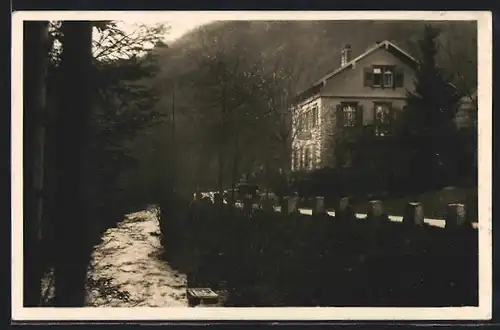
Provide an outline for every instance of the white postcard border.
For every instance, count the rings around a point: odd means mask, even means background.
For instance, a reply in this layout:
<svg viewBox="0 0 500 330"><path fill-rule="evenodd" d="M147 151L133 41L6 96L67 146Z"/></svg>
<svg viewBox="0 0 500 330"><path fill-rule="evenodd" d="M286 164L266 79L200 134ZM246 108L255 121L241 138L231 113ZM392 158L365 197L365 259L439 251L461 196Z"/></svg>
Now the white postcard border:
<svg viewBox="0 0 500 330"><path fill-rule="evenodd" d="M408 11L252 11L206 11L202 12L188 11L163 12L117 11L25 11L14 13L12 17L12 96L11 149L12 244L12 319L16 321L41 320L53 321L66 320L165 320L171 321L182 320L199 321L224 320L267 320L271 321L316 320L481 320L491 319L492 307L492 215L491 211L492 169L492 12L480 11L442 12ZM23 93L22 89L23 55L23 20L124 20L137 21L162 20L172 22L183 20L195 20L200 18L218 20L428 20L472 20L478 22L478 103L480 111L478 115L479 213L479 307L434 308L260 308L22 308L23 287L23 219L23 146Z"/></svg>

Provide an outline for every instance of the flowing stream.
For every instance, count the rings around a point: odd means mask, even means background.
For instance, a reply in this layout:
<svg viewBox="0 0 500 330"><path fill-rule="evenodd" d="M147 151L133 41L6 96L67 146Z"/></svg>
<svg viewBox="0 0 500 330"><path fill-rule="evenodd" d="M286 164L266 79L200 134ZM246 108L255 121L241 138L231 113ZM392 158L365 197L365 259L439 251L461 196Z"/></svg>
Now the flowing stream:
<svg viewBox="0 0 500 330"><path fill-rule="evenodd" d="M151 211L142 211L127 215L123 221L115 228L108 229L104 234L102 243L94 248L89 274L89 278L94 283L102 283L107 282L108 289L100 290L96 289L96 285L91 285L94 289L88 288L88 306L125 307L137 306L146 307L187 307L186 288L186 276L174 270L164 261L159 258L163 249L160 243L160 230L156 215Z"/></svg>
<svg viewBox="0 0 500 330"><path fill-rule="evenodd" d="M187 279L185 274L180 273L173 269L164 261L160 259L163 249L160 243L160 230L156 214L152 211L146 210L124 216L124 220L114 228L110 228L104 233L101 244L97 245L94 249L88 275L86 307L187 307L186 287ZM53 275L52 269L42 280L42 293L44 304L48 303L54 296Z"/></svg>

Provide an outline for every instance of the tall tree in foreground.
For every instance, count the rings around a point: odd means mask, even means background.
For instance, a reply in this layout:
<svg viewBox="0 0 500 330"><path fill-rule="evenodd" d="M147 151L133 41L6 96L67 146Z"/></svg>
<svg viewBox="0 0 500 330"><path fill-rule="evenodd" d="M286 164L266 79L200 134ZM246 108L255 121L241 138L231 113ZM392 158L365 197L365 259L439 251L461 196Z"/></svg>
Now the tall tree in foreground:
<svg viewBox="0 0 500 330"><path fill-rule="evenodd" d="M91 247L88 243L89 228L88 223L88 203L90 196L87 195L88 166L90 159L88 152L90 111L91 107L90 95L92 60L92 27L91 22L65 21L62 26L62 30L64 37L61 58L61 71L63 84L61 86L61 101L58 109L56 126L57 144L57 176L56 193L58 205L54 220L55 238L58 246L54 260L55 286L55 294L54 305L60 307L76 307L83 306L85 301L85 286Z"/></svg>
<svg viewBox="0 0 500 330"><path fill-rule="evenodd" d="M40 301L42 268L40 251L41 237L41 218L43 202L42 196L43 182L43 160L44 138L45 83L47 64L47 43L48 39L47 22L41 21L26 21L24 25L24 60L23 64L24 122L24 134L25 138L24 151L24 266L23 282L24 306L35 307L39 305Z"/></svg>
<svg viewBox="0 0 500 330"><path fill-rule="evenodd" d="M400 131L405 150L410 151L411 174L420 184L424 184L421 189L430 188L429 185L435 185L441 182L444 168L448 172L453 171L453 162L454 152L457 146L456 139L456 126L454 121L460 96L456 89L451 82L451 77L445 78L441 70L436 63L436 55L438 51L436 39L439 35L439 31L427 24L424 29L423 38L420 42L420 50L422 54L422 60L416 72L415 81L415 89L408 92L407 101L407 107L403 114L401 130Z"/></svg>
<svg viewBox="0 0 500 330"><path fill-rule="evenodd" d="M50 31L53 46L49 53L49 103L53 104L55 128L50 130L46 163L46 178L53 188L45 192L50 198L49 206L44 215L45 241L47 250L43 252L48 258L46 268L54 267L56 274L56 303L61 306L76 305L80 306L84 303L87 269L92 249L105 229L119 221L128 205L140 203L140 196L130 193L131 169L134 161L127 146L139 130L160 118L154 107L157 100L157 91L148 84L148 79L154 75L157 65L151 49L162 45L161 40L166 29L162 25L150 27L142 25L130 33L124 32L116 21L87 22L57 22L51 22ZM68 249L60 248L69 245Z"/></svg>

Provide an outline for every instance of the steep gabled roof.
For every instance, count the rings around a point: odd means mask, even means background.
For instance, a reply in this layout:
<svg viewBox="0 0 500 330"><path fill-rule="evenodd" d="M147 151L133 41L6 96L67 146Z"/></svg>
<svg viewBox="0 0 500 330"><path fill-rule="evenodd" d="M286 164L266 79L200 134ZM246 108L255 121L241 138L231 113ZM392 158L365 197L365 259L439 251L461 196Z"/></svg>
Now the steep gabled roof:
<svg viewBox="0 0 500 330"><path fill-rule="evenodd" d="M368 49L363 53L357 57L345 64L344 66L340 67L324 76L308 88L297 94L298 97L303 94L308 92L312 90L316 90L319 86L323 85L327 80L343 71L348 68L352 67L354 64L372 53L377 50L383 47L387 49L392 48L399 53L418 66L419 61L393 43L387 40L383 40L385 41L378 42L373 46Z"/></svg>

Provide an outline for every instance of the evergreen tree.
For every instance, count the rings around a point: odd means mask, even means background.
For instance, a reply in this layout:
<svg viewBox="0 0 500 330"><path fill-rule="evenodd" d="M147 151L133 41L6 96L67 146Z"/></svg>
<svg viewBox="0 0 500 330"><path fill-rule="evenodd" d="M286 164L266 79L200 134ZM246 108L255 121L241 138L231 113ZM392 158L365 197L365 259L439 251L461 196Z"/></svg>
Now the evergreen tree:
<svg viewBox="0 0 500 330"><path fill-rule="evenodd" d="M413 91L408 91L407 100L407 107L403 114L402 131L402 136L404 143L404 148L411 153L411 159L412 176L420 183L426 185L419 188L427 188L431 185L442 183L441 179L445 179L443 168L450 175L453 171L453 158L457 147L455 117L460 96L457 90L451 82L452 77L444 77L442 70L436 63L436 56L438 49L436 40L439 35L439 30L427 24L424 29L423 39L419 42L422 60L416 71L414 81L415 87Z"/></svg>

